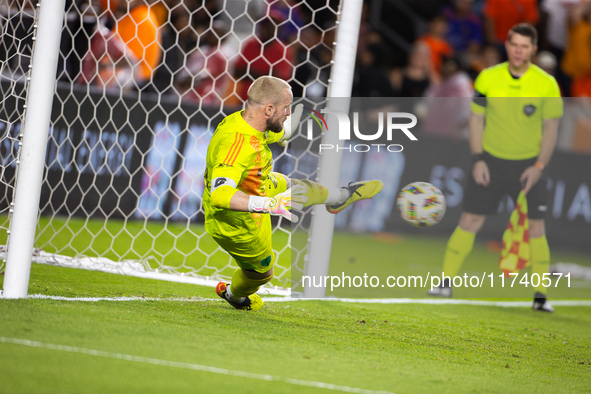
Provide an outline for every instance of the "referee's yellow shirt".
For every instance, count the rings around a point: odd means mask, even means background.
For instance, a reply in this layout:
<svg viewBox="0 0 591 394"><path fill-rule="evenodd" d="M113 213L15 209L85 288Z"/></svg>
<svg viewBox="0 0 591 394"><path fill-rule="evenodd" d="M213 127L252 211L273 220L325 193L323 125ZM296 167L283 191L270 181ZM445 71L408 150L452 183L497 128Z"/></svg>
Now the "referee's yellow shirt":
<svg viewBox="0 0 591 394"><path fill-rule="evenodd" d="M537 66L533 65L519 78L514 78L509 71L508 62L482 70L475 82L475 96L471 106L473 112L485 115L485 129L483 139L483 150L496 157L508 160L521 160L537 157L540 151L542 133L543 119L562 118L563 110L563 103L558 85L555 79Z"/></svg>

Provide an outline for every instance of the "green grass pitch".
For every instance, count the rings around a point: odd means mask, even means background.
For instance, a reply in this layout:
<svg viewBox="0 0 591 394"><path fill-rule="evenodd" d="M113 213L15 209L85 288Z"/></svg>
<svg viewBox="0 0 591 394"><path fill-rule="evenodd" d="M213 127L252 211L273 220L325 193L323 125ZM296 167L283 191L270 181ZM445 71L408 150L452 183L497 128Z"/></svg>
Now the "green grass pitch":
<svg viewBox="0 0 591 394"><path fill-rule="evenodd" d="M535 313L530 308L463 305L370 304L318 301L267 302L261 311L252 313L235 310L217 298L211 288L33 264L28 293L69 297L144 297L144 300L91 302L44 299L0 300L0 393L99 393L112 392L139 393L260 393L391 392L396 393L521 392L591 392L591 306L557 306L555 314ZM444 239L415 237L390 240L361 235L336 234L330 275L406 275L438 269L445 243ZM424 297L423 289L386 290L380 289L337 289L331 294L343 297ZM465 268L467 272L493 271L498 257L478 243ZM585 281L577 280L577 287L552 289L551 297L591 298ZM568 261L591 266L588 256L554 252L552 261ZM464 293L457 297L497 296L492 293Z"/></svg>

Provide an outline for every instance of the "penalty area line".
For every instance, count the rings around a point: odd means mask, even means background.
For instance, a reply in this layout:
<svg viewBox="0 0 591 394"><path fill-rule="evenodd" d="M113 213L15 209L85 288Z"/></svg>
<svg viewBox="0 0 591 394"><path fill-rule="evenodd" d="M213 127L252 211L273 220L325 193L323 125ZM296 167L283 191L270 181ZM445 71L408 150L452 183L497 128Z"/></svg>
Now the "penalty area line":
<svg viewBox="0 0 591 394"><path fill-rule="evenodd" d="M64 345L45 343L30 340L14 338L0 337L0 342L10 344L79 354L141 363L154 365L193 370L211 373L252 379L273 382L280 382L293 385L311 387L349 393L372 394L394 394L390 392L370 390L321 382L303 380L265 374L260 374L190 363L165 360L104 351Z"/></svg>

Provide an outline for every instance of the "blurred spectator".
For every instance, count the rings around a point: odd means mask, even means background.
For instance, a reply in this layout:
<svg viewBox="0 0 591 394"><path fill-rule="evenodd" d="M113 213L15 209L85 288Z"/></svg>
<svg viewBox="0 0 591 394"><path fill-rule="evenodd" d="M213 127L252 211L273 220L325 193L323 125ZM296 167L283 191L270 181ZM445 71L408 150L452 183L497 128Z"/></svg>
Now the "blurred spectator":
<svg viewBox="0 0 591 394"><path fill-rule="evenodd" d="M591 154L591 100L587 98L578 98L565 98L565 110L563 118L560 123L557 144L557 148L562 150L582 153Z"/></svg>
<svg viewBox="0 0 591 394"><path fill-rule="evenodd" d="M482 47L479 54L465 58L468 65L468 72L472 79L475 79L480 72L486 68L488 68L500 63L502 61L500 52L498 46L491 44L487 44Z"/></svg>
<svg viewBox="0 0 591 394"><path fill-rule="evenodd" d="M383 41L381 36L372 26L369 19L370 11L370 6L369 2L364 2L362 7L361 20L360 19L359 35L357 45L357 61L359 61L360 55L366 51L368 46L371 44L379 43Z"/></svg>
<svg viewBox="0 0 591 394"><path fill-rule="evenodd" d="M170 12L169 21L161 28L163 53L161 62L158 67L153 77L153 84L157 92L168 94L172 93L174 77L181 69L185 62L186 54L192 51L197 46L197 37L195 29L192 24L192 12L184 7L176 7Z"/></svg>
<svg viewBox="0 0 591 394"><path fill-rule="evenodd" d="M151 79L153 73L161 59L162 53L160 31L160 27L166 22L160 19L163 15L159 12L160 8L145 4L141 2L122 18L117 21L115 28L115 32L127 46L127 50L131 52L139 61L138 68L138 72L134 73L136 77L136 81L140 87Z"/></svg>
<svg viewBox="0 0 591 394"><path fill-rule="evenodd" d="M564 54L562 65L564 72L572 78L571 93L574 96L584 96L591 97L591 1L577 6L569 13L569 23L570 21L568 46Z"/></svg>
<svg viewBox="0 0 591 394"><path fill-rule="evenodd" d="M581 3L581 0L542 0L540 5L546 23L545 26L546 35L545 39L551 50L557 57L560 61L560 57L554 52L556 51L563 53L567 46L568 40L568 19L569 13L576 5Z"/></svg>
<svg viewBox="0 0 591 394"><path fill-rule="evenodd" d="M467 137L467 129L470 112L470 103L474 93L472 82L467 74L463 69L461 60L457 57L445 57L441 70L441 82L430 87L426 92L426 103L427 109L423 129L426 134L436 135L459 139ZM453 98L459 98L454 100L441 98Z"/></svg>
<svg viewBox="0 0 591 394"><path fill-rule="evenodd" d="M209 28L211 23L212 17L216 15L220 12L219 3L217 0L201 0L203 1L190 0L187 5L189 10L195 11L193 15L193 24L198 34L200 34Z"/></svg>
<svg viewBox="0 0 591 394"><path fill-rule="evenodd" d="M242 43L240 55L235 65L235 80L238 81L235 91L240 99L244 102L247 98L247 93L248 89L254 80L263 75L271 75L289 81L293 75L293 66L295 58L292 48L287 46L276 37L277 25L282 21L271 15L258 21L256 25L256 36L252 37L246 41Z"/></svg>
<svg viewBox="0 0 591 394"><path fill-rule="evenodd" d="M387 57L388 48L383 44L370 44L360 55L360 59L356 64L353 91L353 96L358 97L392 97L395 95L386 72L386 65L384 61Z"/></svg>
<svg viewBox="0 0 591 394"><path fill-rule="evenodd" d="M474 92L471 80L466 72L460 59L457 56L445 57L440 71L442 81L429 87L426 93L426 97L472 97Z"/></svg>
<svg viewBox="0 0 591 394"><path fill-rule="evenodd" d="M121 4L123 0L100 0L100 3L103 14L101 14L101 17L105 17L112 20L117 20L124 15L120 12L124 9Z"/></svg>
<svg viewBox="0 0 591 394"><path fill-rule="evenodd" d="M501 54L497 47L493 45L488 45L483 47L481 53L482 65L483 69L494 66L494 65L498 64L502 61Z"/></svg>
<svg viewBox="0 0 591 394"><path fill-rule="evenodd" d="M65 24L60 42L60 56L58 62L58 70L57 74L59 79L69 81L74 81L79 77L81 70L81 61L88 51L90 42L89 38L95 30L101 12L99 1L87 0L74 0L66 3L66 13ZM11 36L10 32L6 31L6 27L3 27L3 42L6 42L7 38ZM1 55L0 53L0 58L5 59L9 58ZM24 27L26 19L22 25Z"/></svg>
<svg viewBox="0 0 591 394"><path fill-rule="evenodd" d="M502 45L507 38L507 35L512 26L524 22L534 25L538 22L539 16L537 0L487 0L484 7L485 29L485 34L488 42Z"/></svg>
<svg viewBox="0 0 591 394"><path fill-rule="evenodd" d="M464 52L471 52L476 53L484 42L482 22L478 16L473 11L474 0L455 0L453 6L443 10L443 14L447 21L448 31L446 35L446 40L455 51Z"/></svg>
<svg viewBox="0 0 591 394"><path fill-rule="evenodd" d="M228 32L228 28L225 23L219 21L214 23L212 28L203 33L200 42L201 45L193 50L188 56L186 62L186 66L179 72L176 83L184 99L201 103L201 105L212 107L220 105L227 90L227 86L231 78L230 72L228 69L228 60L232 55L223 45L223 38Z"/></svg>
<svg viewBox="0 0 591 394"><path fill-rule="evenodd" d="M436 76L439 76L439 71L443 61L444 56L453 56L453 49L446 40L448 29L447 21L443 15L436 15L429 23L428 31L425 35L418 39L418 42L427 45L430 51L432 66Z"/></svg>
<svg viewBox="0 0 591 394"><path fill-rule="evenodd" d="M322 40L322 31L314 25L310 25L300 31L300 42L294 47L296 54L294 79L291 84L294 97L325 97L330 71L330 62L332 59L332 52L329 48ZM333 32L336 29L332 28Z"/></svg>
<svg viewBox="0 0 591 394"><path fill-rule="evenodd" d="M279 25L277 35L280 40L285 43L291 43L297 40L298 36L298 31L304 24L304 18L301 7L297 7L298 1L294 0L276 0L271 4L269 13L275 17L279 21L284 21Z"/></svg>
<svg viewBox="0 0 591 394"><path fill-rule="evenodd" d="M581 0L542 0L541 7L546 22L545 29L546 34L545 39L548 48L554 55L558 64L561 64L563 56L568 44L568 19L569 11L577 4L581 3ZM570 77L563 72L561 67L557 67L555 75L560 86L564 96L570 96L570 86L572 81Z"/></svg>
<svg viewBox="0 0 591 394"><path fill-rule="evenodd" d="M119 37L106 27L100 23L93 34L90 43L89 49L82 61L82 70L78 78L78 82L109 88L120 87L128 90L133 87L134 73L138 60L133 54L126 51L126 47Z"/></svg>
<svg viewBox="0 0 591 394"><path fill-rule="evenodd" d="M409 56L408 65L401 69L393 69L390 73L390 80L394 90L399 97L423 97L425 91L430 85L433 79L431 54L429 48L425 44L417 43L413 46Z"/></svg>

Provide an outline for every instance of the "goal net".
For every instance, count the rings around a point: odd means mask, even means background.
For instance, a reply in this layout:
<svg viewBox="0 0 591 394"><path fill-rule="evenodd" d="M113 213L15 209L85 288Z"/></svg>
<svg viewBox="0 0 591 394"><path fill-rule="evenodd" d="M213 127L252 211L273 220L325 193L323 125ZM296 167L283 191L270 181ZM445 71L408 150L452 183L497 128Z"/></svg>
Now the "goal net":
<svg viewBox="0 0 591 394"><path fill-rule="evenodd" d="M167 0L95 0L66 2L66 15L60 45L60 54L33 258L35 262L192 283L211 284L230 278L235 268L231 257L216 244L203 228L204 213L201 199L204 187L203 176L207 146L216 126L226 116L242 108L250 82L260 75L273 75L289 81L296 99L313 108L323 104L327 93L339 2L330 0L297 1ZM3 32L1 73L2 107L0 114L0 144L2 163L0 183L0 245L7 242L19 146L19 134L23 118L36 5L28 1L1 0L1 20ZM295 231L286 221L274 220L273 242L276 261L275 276L268 289L279 293L293 287L291 272L302 272L310 220L306 217ZM275 171L314 179L318 157L309 151L293 152L288 148L273 146Z"/></svg>
<svg viewBox="0 0 591 394"><path fill-rule="evenodd" d="M0 256L5 257L7 236L9 232L9 215L12 208L18 153L25 101L29 67L31 60L33 41L33 29L35 18L35 10L33 4L2 0L0 4L0 24L2 39L0 43L0 185ZM0 263L0 268L5 268L3 259Z"/></svg>

